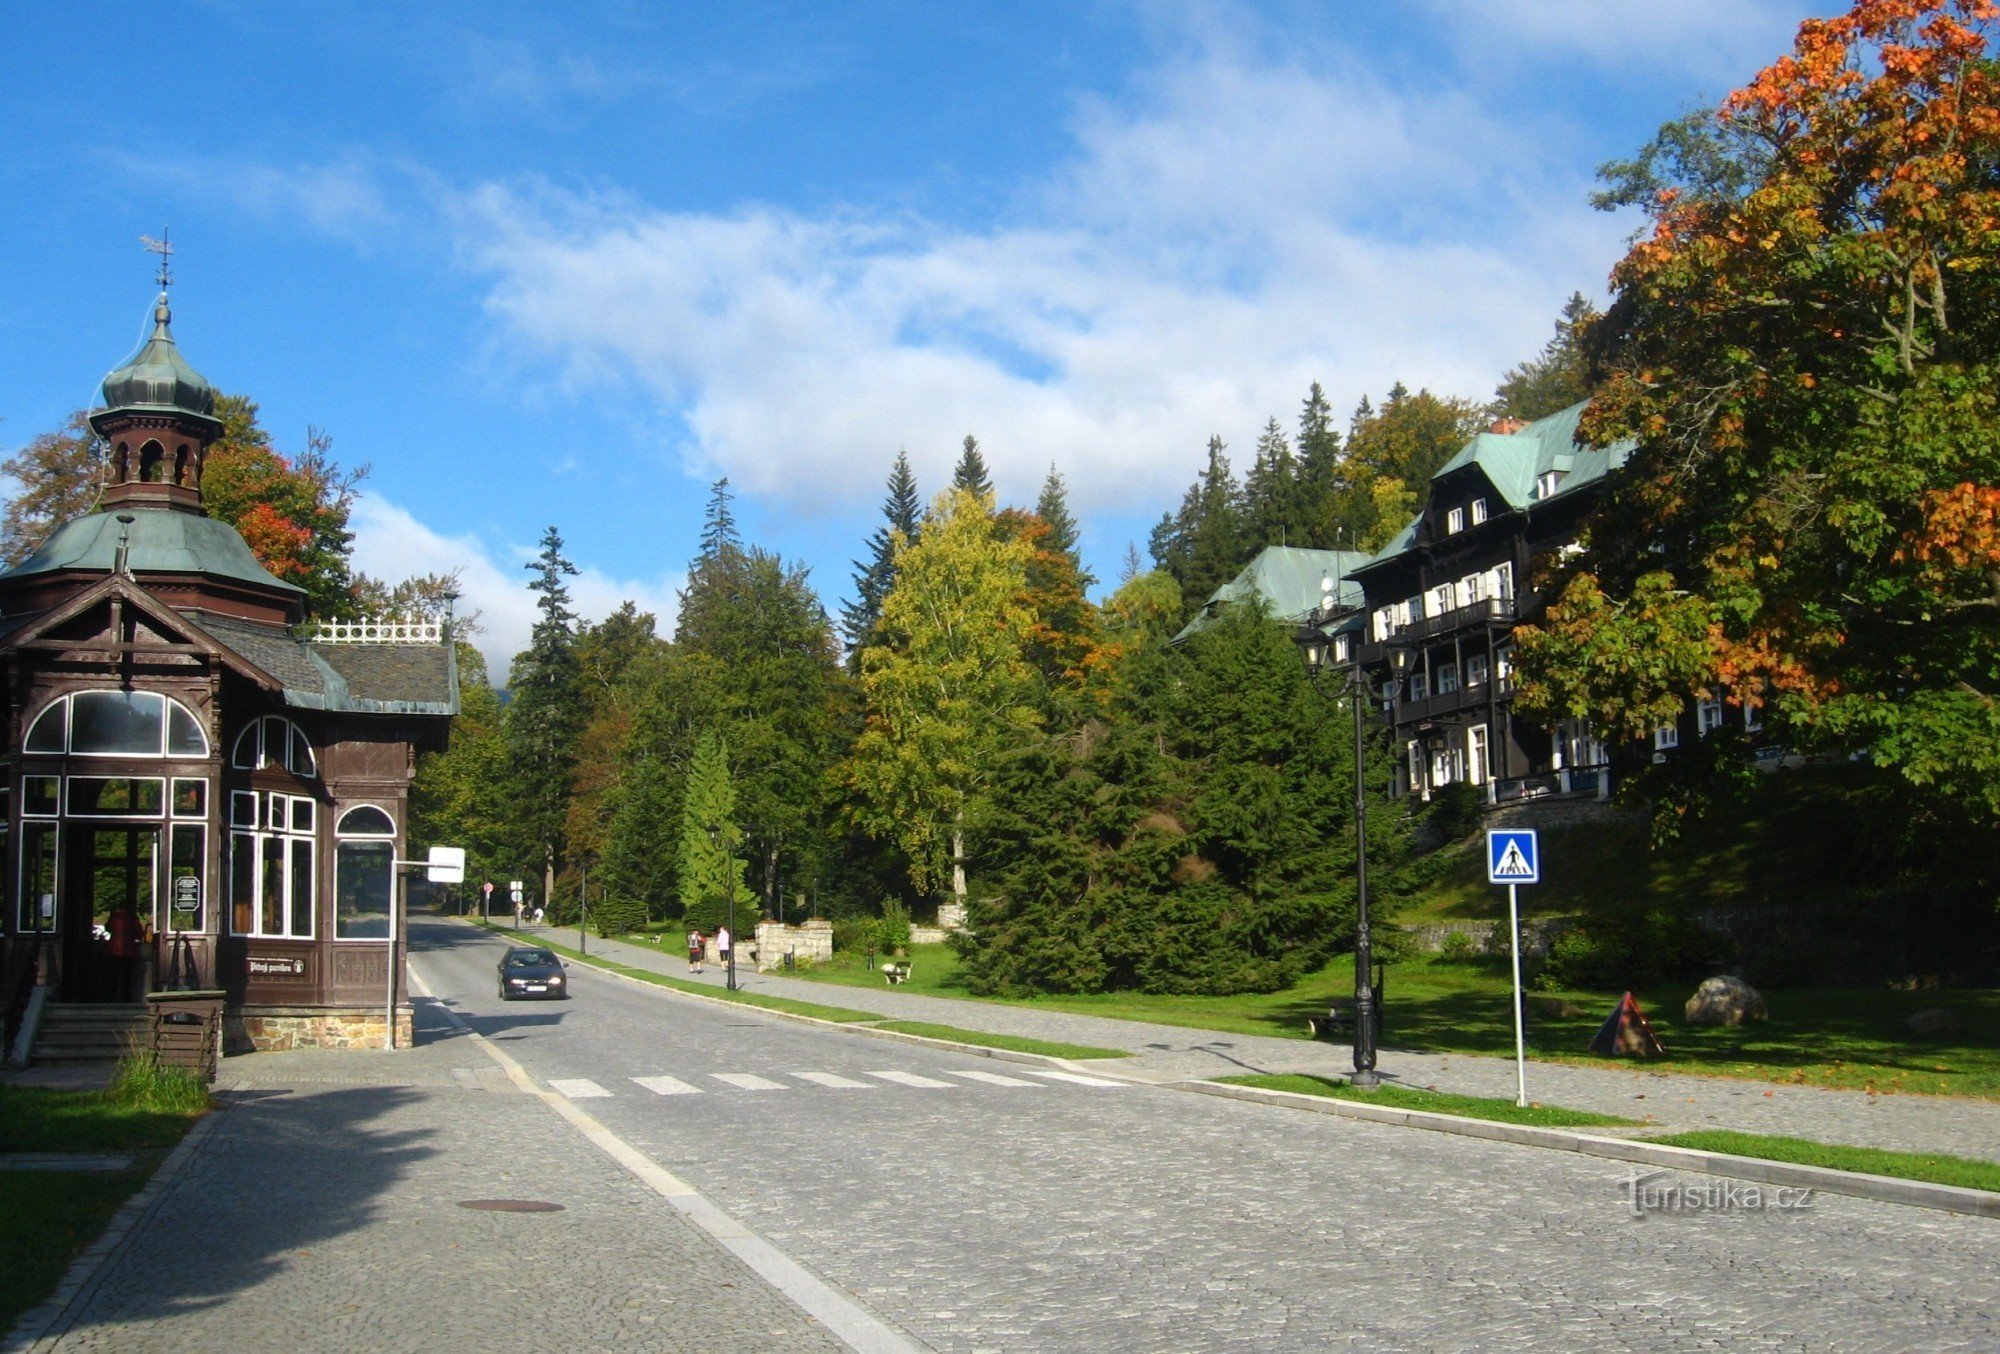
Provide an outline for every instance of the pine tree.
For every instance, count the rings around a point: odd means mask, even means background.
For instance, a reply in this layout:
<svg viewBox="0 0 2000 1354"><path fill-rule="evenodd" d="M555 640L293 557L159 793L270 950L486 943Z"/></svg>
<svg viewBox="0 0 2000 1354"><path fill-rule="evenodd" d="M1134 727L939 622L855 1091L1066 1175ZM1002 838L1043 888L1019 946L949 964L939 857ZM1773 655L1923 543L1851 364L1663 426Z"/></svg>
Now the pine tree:
<svg viewBox="0 0 2000 1354"><path fill-rule="evenodd" d="M1245 480L1243 495L1245 525L1244 546L1247 552L1271 545L1304 545L1307 535L1299 518L1298 468L1289 439L1274 416L1268 422L1256 445L1252 467Z"/></svg>
<svg viewBox="0 0 2000 1354"><path fill-rule="evenodd" d="M1082 568L1078 552L1080 536L1078 524L1068 509L1066 481L1052 462L1048 475L1038 497L1035 513L1049 528L1047 548L1067 554ZM1086 585L1097 580L1086 575Z"/></svg>
<svg viewBox="0 0 2000 1354"><path fill-rule="evenodd" d="M1313 382L1302 406L1296 442L1298 517L1301 537L1294 544L1317 549L1354 549L1354 545L1342 536L1344 491L1340 435L1334 427L1332 411L1319 382Z"/></svg>
<svg viewBox="0 0 2000 1354"><path fill-rule="evenodd" d="M1220 436L1210 437L1207 462L1200 478L1188 489L1177 512L1162 519L1152 534L1151 546L1155 561L1181 585L1187 616L1198 610L1218 587L1232 579L1245 562L1242 498Z"/></svg>
<svg viewBox="0 0 2000 1354"><path fill-rule="evenodd" d="M976 437L969 433L964 439L961 457L954 470L952 486L979 498L993 498L994 492L987 466Z"/></svg>
<svg viewBox="0 0 2000 1354"><path fill-rule="evenodd" d="M506 715L507 739L513 763L517 817L544 870L544 897L554 900L556 876L567 850L566 825L571 786L585 714L578 687L576 624L564 578L578 572L562 552L563 542L557 527L550 526L542 539L540 555L525 567L536 576L529 589L538 595L538 617L528 647L514 659L509 678L510 701Z"/></svg>
<svg viewBox="0 0 2000 1354"><path fill-rule="evenodd" d="M1599 314L1581 292L1573 293L1563 308L1553 336L1538 357L1511 369L1496 389L1495 412L1531 422L1567 408L1589 397L1588 364L1583 341Z"/></svg>
<svg viewBox="0 0 2000 1354"><path fill-rule="evenodd" d="M737 936L752 931L759 915L754 894L744 885L745 862L737 855L744 836L736 823L736 790L729 770L727 745L719 734L708 729L698 739L688 773L681 817L678 877L684 916L689 927L711 934L730 919L730 900L734 898Z"/></svg>
<svg viewBox="0 0 2000 1354"><path fill-rule="evenodd" d="M700 538L700 553L703 560L715 559L728 552L741 552L741 542L730 506L734 496L728 492L728 477L723 477L712 485L710 498L704 513L704 523Z"/></svg>
<svg viewBox="0 0 2000 1354"><path fill-rule="evenodd" d="M888 480L883 512L887 522L868 537L868 560L855 562L855 600L841 611L841 628L851 652L850 664L858 663L859 650L873 639L882 603L894 583L894 556L899 540L910 542L918 537L922 510L916 482L905 451L899 451Z"/></svg>

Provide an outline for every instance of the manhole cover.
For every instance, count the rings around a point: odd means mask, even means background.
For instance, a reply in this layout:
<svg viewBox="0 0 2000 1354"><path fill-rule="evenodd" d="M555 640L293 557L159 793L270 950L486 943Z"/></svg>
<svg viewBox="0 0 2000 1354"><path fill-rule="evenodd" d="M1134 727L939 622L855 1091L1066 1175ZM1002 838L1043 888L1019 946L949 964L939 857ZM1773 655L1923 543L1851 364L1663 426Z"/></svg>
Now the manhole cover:
<svg viewBox="0 0 2000 1354"><path fill-rule="evenodd" d="M460 1207L473 1210L515 1213L532 1213L564 1211L565 1205L545 1201L510 1199L477 1199L459 1202Z"/></svg>

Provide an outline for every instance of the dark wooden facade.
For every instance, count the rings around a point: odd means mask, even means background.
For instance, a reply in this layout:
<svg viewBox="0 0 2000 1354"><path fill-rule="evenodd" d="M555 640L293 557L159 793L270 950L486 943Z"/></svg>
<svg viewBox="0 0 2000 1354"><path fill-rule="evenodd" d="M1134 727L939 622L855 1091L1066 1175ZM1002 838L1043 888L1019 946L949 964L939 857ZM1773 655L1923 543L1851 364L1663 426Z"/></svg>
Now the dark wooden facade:
<svg viewBox="0 0 2000 1354"><path fill-rule="evenodd" d="M163 297L155 337L105 383L106 407L91 419L108 446L112 480L96 513L59 526L31 558L0 577L0 672L4 672L5 907L0 922L11 1021L30 983L52 987L56 1001L132 1001L149 989L219 987L228 993L231 1027L240 1043L363 1042L362 1031L384 1033L391 982L390 899L408 843L408 789L419 750L442 747L456 706L456 668L444 625L307 628L301 590L266 573L232 529L206 516L200 497L200 464L215 433L211 392L172 349ZM132 906L152 937L138 963L111 953L108 920L121 904Z"/></svg>

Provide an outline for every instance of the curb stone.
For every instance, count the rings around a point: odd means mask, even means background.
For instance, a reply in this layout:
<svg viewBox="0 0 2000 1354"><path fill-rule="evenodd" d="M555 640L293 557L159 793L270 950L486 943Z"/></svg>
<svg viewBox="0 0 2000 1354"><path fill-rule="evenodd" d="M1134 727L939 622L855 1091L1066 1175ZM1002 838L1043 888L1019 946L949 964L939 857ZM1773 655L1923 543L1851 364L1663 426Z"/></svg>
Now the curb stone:
<svg viewBox="0 0 2000 1354"><path fill-rule="evenodd" d="M1133 1084L1211 1095L1505 1143L1768 1184L1807 1188L1880 1202L2000 1219L2000 1194L1954 1186L1743 1157L1570 1130L1503 1123L1197 1079L1161 1081L1120 1074L1116 1059L1074 1061L1053 1056L967 1044L766 1008L650 982L605 968L586 956L574 960L598 972L675 996L816 1026L1015 1062L1047 1065L1121 1079Z"/></svg>
<svg viewBox="0 0 2000 1354"><path fill-rule="evenodd" d="M144 1185L120 1207L102 1233L73 1260L47 1301L23 1313L7 1336L0 1340L0 1354L51 1349L51 1331L59 1339L68 1329L72 1313L95 1292L108 1262L125 1244L133 1232L156 1209L169 1186L192 1157L204 1147L216 1123L230 1106L229 1093L220 1091L215 1098L215 1108L201 1118L172 1149Z"/></svg>
<svg viewBox="0 0 2000 1354"><path fill-rule="evenodd" d="M1357 1119L1676 1170L1814 1190L1894 1204L2000 1219L2000 1194L1969 1188L1738 1156L1564 1129L1510 1124L1211 1081L1185 1081L1175 1089Z"/></svg>

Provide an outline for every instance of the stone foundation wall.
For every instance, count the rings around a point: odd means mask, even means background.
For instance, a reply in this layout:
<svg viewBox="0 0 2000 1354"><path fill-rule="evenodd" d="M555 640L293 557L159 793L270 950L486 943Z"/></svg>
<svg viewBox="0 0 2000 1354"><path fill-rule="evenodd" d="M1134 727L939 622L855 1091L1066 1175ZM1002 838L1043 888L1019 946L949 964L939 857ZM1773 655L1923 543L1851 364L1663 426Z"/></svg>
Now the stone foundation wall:
<svg viewBox="0 0 2000 1354"><path fill-rule="evenodd" d="M235 1007L224 1016L224 1052L281 1051L310 1048L384 1048L386 1028L384 1009L332 1009L313 1007ZM413 1007L402 1003L396 1012L396 1043L399 1048L409 1048L413 1041Z"/></svg>
<svg viewBox="0 0 2000 1354"><path fill-rule="evenodd" d="M787 953L794 955L797 960L815 962L830 959L833 953L833 924L826 919L812 918L797 926L770 921L760 922L756 928L754 955L759 971L774 969L781 966Z"/></svg>
<svg viewBox="0 0 2000 1354"><path fill-rule="evenodd" d="M1481 828L1551 828L1625 821L1638 821L1644 817L1643 813L1621 808L1608 801L1584 796L1521 801L1487 809Z"/></svg>

